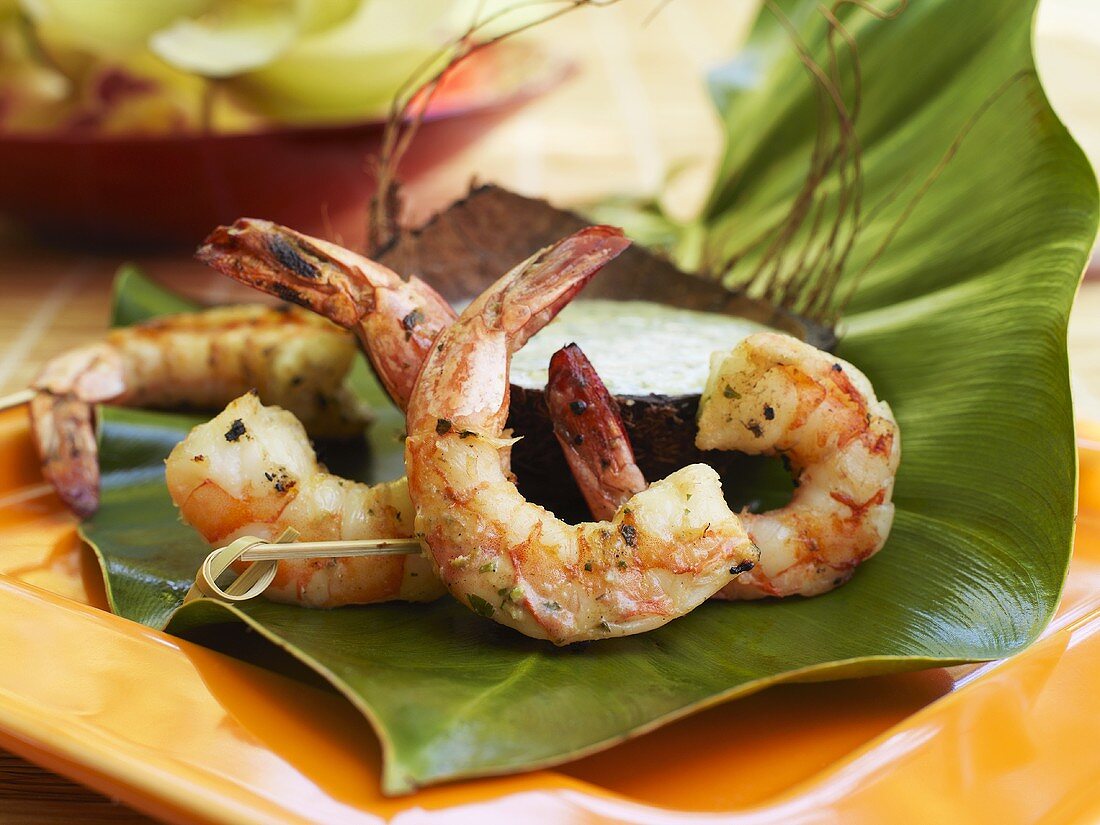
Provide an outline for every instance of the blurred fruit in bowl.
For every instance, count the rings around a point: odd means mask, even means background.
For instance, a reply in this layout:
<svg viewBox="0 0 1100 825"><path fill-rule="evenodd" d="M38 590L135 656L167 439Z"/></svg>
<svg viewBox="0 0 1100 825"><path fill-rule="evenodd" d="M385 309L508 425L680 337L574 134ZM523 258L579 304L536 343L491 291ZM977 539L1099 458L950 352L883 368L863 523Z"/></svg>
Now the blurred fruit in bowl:
<svg viewBox="0 0 1100 825"><path fill-rule="evenodd" d="M215 113L209 104L216 82L267 66L301 44L348 21L366 0L153 0L135 3L130 0L0 0L0 128L6 133L53 131L158 133L193 130L238 130L248 127L251 107L246 99L223 97ZM125 89L129 94L104 96L101 91L103 77L113 78L113 90ZM378 113L364 107L357 113L360 117ZM426 35L420 46L428 49L430 39ZM218 124L209 121L216 112Z"/></svg>
<svg viewBox="0 0 1100 825"><path fill-rule="evenodd" d="M244 215L259 215L353 244L362 240L366 203L374 187L368 157L378 149L390 103L416 72L429 74L447 60L443 45L465 31L481 5L465 0L159 0L0 0L0 168L0 214L39 233L73 243L169 245L193 243L214 225ZM423 126L399 169L410 180L464 147L515 105L563 78L567 67L530 43L504 42L473 54L451 73L432 100Z"/></svg>
<svg viewBox="0 0 1100 825"><path fill-rule="evenodd" d="M214 226L242 216L260 216L355 246L364 238L367 202L375 186L369 158L380 146L384 123L380 120L350 125L277 127L248 132L80 135L71 133L0 135L0 213L42 235L71 244L192 245ZM461 150L515 106L562 75L562 64L503 42L474 56L438 92L417 137L400 165L400 177L410 181ZM473 75L500 82L472 82ZM517 71L518 64L531 67L529 71Z"/></svg>

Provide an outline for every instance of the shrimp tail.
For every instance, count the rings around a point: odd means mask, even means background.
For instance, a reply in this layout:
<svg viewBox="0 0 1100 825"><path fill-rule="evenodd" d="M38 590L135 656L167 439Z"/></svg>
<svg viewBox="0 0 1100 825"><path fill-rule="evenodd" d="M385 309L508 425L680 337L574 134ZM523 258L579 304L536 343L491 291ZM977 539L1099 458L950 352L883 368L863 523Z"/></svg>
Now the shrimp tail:
<svg viewBox="0 0 1100 825"><path fill-rule="evenodd" d="M93 405L73 396L54 395L48 392L39 392L30 402L30 412L33 436L40 456L43 476L54 488L58 496L78 517L87 518L98 510L100 477L98 464Z"/></svg>
<svg viewBox="0 0 1100 825"><path fill-rule="evenodd" d="M60 498L78 517L87 518L97 510L99 501L99 475L94 404L102 402L117 402L127 396L122 359L116 349L106 344L93 344L67 352L47 363L33 381L32 386L36 393L29 406L32 434L40 459L44 479L52 485Z"/></svg>
<svg viewBox="0 0 1100 825"><path fill-rule="evenodd" d="M616 402L579 346L571 344L556 352L551 358L545 398L555 434L576 482L596 520L610 520L622 505L634 495L647 487L645 477L636 463L633 450Z"/></svg>
<svg viewBox="0 0 1100 825"><path fill-rule="evenodd" d="M319 247L322 242L266 220L240 218L231 226L218 226L195 252L195 258L227 276L264 292L307 308L346 328L352 329L369 309L374 295L369 278L351 274L357 267L370 268L377 265L346 250L339 256L328 254Z"/></svg>
<svg viewBox="0 0 1100 825"><path fill-rule="evenodd" d="M425 357L439 332L455 320L454 310L430 285L415 277L405 280L385 266L335 244L303 234L269 221L241 218L230 227L217 227L196 251L196 258L231 278L286 301L299 304L356 333L377 374L395 403L404 410Z"/></svg>
<svg viewBox="0 0 1100 825"><path fill-rule="evenodd" d="M482 293L465 309L464 315L469 321L471 335L453 336L450 342L442 335L437 349L448 351L439 368L430 374L426 372L415 386L418 395L425 398L449 397L453 387L476 383L480 392L470 398L471 406L463 415L470 414L486 426L503 428L509 405L507 372L501 371L498 355L509 357L556 316L599 270L629 246L630 242L618 228L603 226L594 226L583 229L540 251L518 264ZM410 410L407 422L410 432L418 425L413 420L419 414ZM425 404L420 413L430 418L431 405ZM482 420L481 413L491 408L494 412ZM461 419L451 423L461 425Z"/></svg>
<svg viewBox="0 0 1100 825"><path fill-rule="evenodd" d="M490 317L495 316L502 330L509 335L509 350L514 353L561 311L596 273L627 248L631 242L617 227L598 225L585 228L540 251L516 267L483 295L483 312Z"/></svg>

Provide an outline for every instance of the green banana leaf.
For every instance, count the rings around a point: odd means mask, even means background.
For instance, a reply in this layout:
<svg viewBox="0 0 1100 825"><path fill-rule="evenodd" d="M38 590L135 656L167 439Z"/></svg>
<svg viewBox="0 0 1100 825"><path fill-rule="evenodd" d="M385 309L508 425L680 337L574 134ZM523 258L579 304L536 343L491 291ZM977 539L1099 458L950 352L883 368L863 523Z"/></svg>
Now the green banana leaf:
<svg viewBox="0 0 1100 825"><path fill-rule="evenodd" d="M1072 547L1076 471L1065 335L1070 306L1097 224L1097 191L1091 169L1048 105L1035 74L1029 44L1035 0L918 0L895 22L871 22L858 10L845 18L858 36L866 85L861 125L867 203L881 203L906 177L928 175L983 103L994 99L861 284L845 317L841 354L863 368L899 417L904 453L896 485L897 518L887 546L842 588L818 598L735 604L709 603L656 632L561 650L503 629L445 598L429 606L396 604L320 612L256 601L236 607L201 600L172 613L167 631L186 635L242 622L321 674L369 718L383 744L383 790L396 794L446 779L512 772L566 760L610 745L701 708L783 681L837 678L1008 656L1036 639L1055 609ZM764 11L738 70L714 85L730 138L712 198L690 234L697 254L719 255L788 206L805 172L814 129L812 90L782 30ZM157 627L165 623L207 548L177 521L163 485L161 460L190 420L153 413L105 411L102 424L103 505L83 530L103 559L112 603L118 613ZM869 222L852 255L855 264L869 260L904 210L904 196ZM400 471L392 417L374 432L372 477ZM789 0L780 4L799 25L811 26L814 0ZM809 42L822 59L823 38L807 29Z"/></svg>
<svg viewBox="0 0 1100 825"><path fill-rule="evenodd" d="M134 264L125 264L118 270L114 281L111 305L111 325L117 327L129 326L157 316L198 310L198 305L167 290L149 279Z"/></svg>

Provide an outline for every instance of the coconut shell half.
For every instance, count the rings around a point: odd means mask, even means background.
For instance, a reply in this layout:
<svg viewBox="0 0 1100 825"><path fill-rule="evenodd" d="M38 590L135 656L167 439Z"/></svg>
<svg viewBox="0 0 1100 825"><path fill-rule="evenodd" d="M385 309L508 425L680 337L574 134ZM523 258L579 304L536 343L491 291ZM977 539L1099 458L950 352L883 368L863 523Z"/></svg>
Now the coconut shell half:
<svg viewBox="0 0 1100 825"><path fill-rule="evenodd" d="M545 201L525 197L490 184L476 188L416 230L403 230L376 258L405 277L416 275L432 285L453 305L462 306L532 253L590 224L579 215L553 207ZM833 331L793 313L681 271L673 263L635 244L603 269L575 300L645 300L692 310L720 313L750 319L802 339L821 349L832 350L837 342ZM699 395L615 395L639 465L648 479L659 479L677 468L700 461L713 465L726 480L744 476L753 464L737 454L699 451L694 446ZM544 397L544 387L512 385L510 427L524 438L513 448L512 465L524 492L565 517L584 517L584 506L554 435Z"/></svg>

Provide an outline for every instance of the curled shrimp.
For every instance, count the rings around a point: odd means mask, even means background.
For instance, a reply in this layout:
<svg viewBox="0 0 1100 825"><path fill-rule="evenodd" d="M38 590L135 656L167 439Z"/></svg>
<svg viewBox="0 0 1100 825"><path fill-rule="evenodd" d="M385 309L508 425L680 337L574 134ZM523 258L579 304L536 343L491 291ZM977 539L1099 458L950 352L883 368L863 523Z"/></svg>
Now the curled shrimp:
<svg viewBox="0 0 1100 825"><path fill-rule="evenodd" d="M856 367L793 338L774 333L757 333L746 338L727 354L716 354L700 405L696 445L701 449L737 450L746 454L780 455L795 478L796 488L788 505L768 512L739 514L749 535L760 550L760 564L722 589L717 598L740 599L795 595L814 596L848 581L858 564L876 554L886 541L893 519L892 488L900 457L900 432L888 405L876 399L872 385ZM606 435L575 442L567 453L570 462L588 469L574 473L580 484L602 488L584 492L596 516L645 486L627 445ZM579 426L570 418L569 405L585 405L603 390L597 375L579 368L574 361L562 361L552 367L547 399L553 418L565 426ZM614 420L596 406L585 424L588 432L621 433ZM610 463L628 467L615 478L633 479L633 484L613 486L599 470Z"/></svg>
<svg viewBox="0 0 1100 825"><path fill-rule="evenodd" d="M169 492L183 519L213 545L224 545L245 534L273 541L289 526L311 540L345 540L371 538L407 538L412 535L414 516L405 479L371 486L333 476L319 465L302 424L288 411L262 405L256 395L249 393L233 401L214 419L197 427L170 453L165 466ZM280 561L275 578L264 594L273 600L318 608L396 600L428 601L446 592L426 557L418 555L393 555L361 558L335 558Z"/></svg>
<svg viewBox="0 0 1100 825"><path fill-rule="evenodd" d="M743 513L742 520L761 550L760 564L743 580L734 581L722 591L722 598L755 598L799 594L812 597L848 581L857 566L883 548L894 517L892 493L901 450L900 433L889 405L877 399L870 381L852 365L793 338L775 333L758 333L748 337L725 356L716 356L700 405L697 445L700 449L722 449L783 457L797 484L791 500L785 507L761 514Z"/></svg>
<svg viewBox="0 0 1100 825"><path fill-rule="evenodd" d="M74 349L48 362L31 384L36 392L30 406L33 433L45 476L65 503L83 518L98 508L99 472L92 404L107 403L130 407L216 409L253 387L265 398L295 411L316 435L346 436L360 433L369 418L365 407L342 385L355 355L355 344L345 332L321 319L295 308L276 309L258 306L235 306L164 317L110 332L104 342Z"/></svg>
<svg viewBox="0 0 1100 825"><path fill-rule="evenodd" d="M555 644L625 635L653 629L694 608L755 562L757 552L723 498L717 473L704 465L688 466L629 499L608 522L569 525L522 497L502 466L501 453L511 442L503 434L509 406L509 365L511 354L560 310L595 272L629 245L620 231L607 227L592 227L576 233L517 266L470 304L455 324L443 331L432 349L410 401L407 420L406 461L410 494L416 510L416 532L429 550L446 588L474 612Z"/></svg>
<svg viewBox="0 0 1100 825"><path fill-rule="evenodd" d="M406 281L385 266L332 243L306 235L268 221L242 218L230 227L217 227L197 250L196 257L227 276L288 301L305 306L341 326L355 331L376 373L394 402L404 411L422 365L438 333L455 320L454 310L436 291L415 276Z"/></svg>

